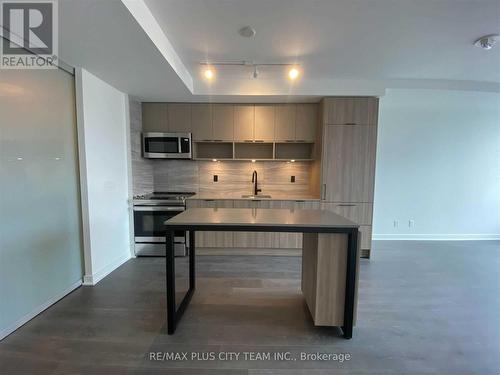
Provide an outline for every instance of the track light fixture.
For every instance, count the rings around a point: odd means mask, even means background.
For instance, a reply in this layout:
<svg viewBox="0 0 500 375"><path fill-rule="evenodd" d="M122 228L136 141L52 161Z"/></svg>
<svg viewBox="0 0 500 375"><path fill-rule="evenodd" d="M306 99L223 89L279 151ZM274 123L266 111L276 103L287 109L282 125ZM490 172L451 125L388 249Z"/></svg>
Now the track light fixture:
<svg viewBox="0 0 500 375"><path fill-rule="evenodd" d="M220 62L202 62L198 63L204 68L204 75L207 80L212 80L215 75L214 71L214 67L221 66L234 66L249 67L253 68L253 73L252 75L254 79L257 79L259 75L259 67L288 67L287 76L291 81L295 81L300 75L300 65L296 64L288 63L256 63L249 61L224 61Z"/></svg>

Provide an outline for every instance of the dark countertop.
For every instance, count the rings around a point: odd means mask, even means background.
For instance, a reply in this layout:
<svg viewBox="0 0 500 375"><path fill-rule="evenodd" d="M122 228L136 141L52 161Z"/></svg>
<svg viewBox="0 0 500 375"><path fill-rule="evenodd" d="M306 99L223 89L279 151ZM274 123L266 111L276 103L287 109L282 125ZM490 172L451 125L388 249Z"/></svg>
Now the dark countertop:
<svg viewBox="0 0 500 375"><path fill-rule="evenodd" d="M219 226L230 227L254 227L307 228L311 229L318 228L357 228L359 225L343 217L332 212L316 209L267 209L237 208L190 208L165 222L166 226L172 225L187 226L211 226L215 227Z"/></svg>

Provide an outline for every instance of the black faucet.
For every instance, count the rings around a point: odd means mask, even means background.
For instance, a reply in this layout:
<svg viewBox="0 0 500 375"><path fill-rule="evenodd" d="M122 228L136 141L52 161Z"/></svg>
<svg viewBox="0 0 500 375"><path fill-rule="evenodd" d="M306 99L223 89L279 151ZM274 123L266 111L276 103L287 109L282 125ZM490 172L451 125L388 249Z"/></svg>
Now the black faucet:
<svg viewBox="0 0 500 375"><path fill-rule="evenodd" d="M254 170L252 176L252 182L254 185L254 196L256 196L259 194L257 193L262 191L262 189L258 189L257 171L255 170Z"/></svg>

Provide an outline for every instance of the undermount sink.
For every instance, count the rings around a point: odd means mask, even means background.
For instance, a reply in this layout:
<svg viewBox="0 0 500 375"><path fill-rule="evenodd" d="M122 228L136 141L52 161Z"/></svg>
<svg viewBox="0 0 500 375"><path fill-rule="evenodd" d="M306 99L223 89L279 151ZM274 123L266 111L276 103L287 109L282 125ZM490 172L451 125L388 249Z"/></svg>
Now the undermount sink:
<svg viewBox="0 0 500 375"><path fill-rule="evenodd" d="M256 199L263 198L271 198L271 195L242 195L242 198Z"/></svg>

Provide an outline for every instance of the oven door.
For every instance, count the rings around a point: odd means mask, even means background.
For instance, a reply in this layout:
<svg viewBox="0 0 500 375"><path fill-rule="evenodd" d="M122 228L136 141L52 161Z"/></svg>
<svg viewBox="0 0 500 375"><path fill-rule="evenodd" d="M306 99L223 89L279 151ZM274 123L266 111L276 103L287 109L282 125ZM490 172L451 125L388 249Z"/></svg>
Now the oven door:
<svg viewBox="0 0 500 375"><path fill-rule="evenodd" d="M152 243L165 243L165 229L164 222L186 209L182 206L167 206L134 206L134 230L135 242ZM179 243L185 243L185 232L181 231L176 231L174 235L174 242Z"/></svg>

